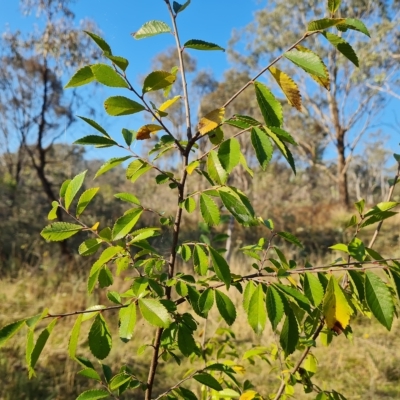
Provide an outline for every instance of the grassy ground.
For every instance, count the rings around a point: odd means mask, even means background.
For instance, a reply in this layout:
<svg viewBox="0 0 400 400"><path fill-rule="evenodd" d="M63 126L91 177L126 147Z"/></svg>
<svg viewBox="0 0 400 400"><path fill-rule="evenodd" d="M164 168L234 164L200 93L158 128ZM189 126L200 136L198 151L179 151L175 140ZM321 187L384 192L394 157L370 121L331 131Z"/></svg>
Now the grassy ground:
<svg viewBox="0 0 400 400"><path fill-rule="evenodd" d="M355 318L351 323L354 333L352 341L347 340L344 335L336 336L329 347L324 347L318 340L317 347L311 351L319 361L315 382L323 389L336 389L350 399L377 400L400 399L400 346L400 322L395 321L392 331L388 332L375 321L364 318ZM90 382L76 374L81 368L67 357L68 339L75 317L61 319L54 330L36 366L37 376L29 381L25 365L24 333L17 334L0 352L0 400L42 400L49 399L66 400L73 399L84 390L95 386L94 381ZM0 278L0 326L27 316L34 315L49 307L50 311L56 313L85 309L93 304L109 304L103 292L97 291L88 299L86 295L86 279L88 267L81 264L73 269L50 260L35 268L22 270L18 276ZM226 358L243 367L245 372L239 376L239 380L250 379L261 393L272 393L278 386L279 360L270 365L263 360L253 365L242 359L244 352L255 346L273 346L277 340L269 328L260 337L254 336L247 322L238 296L234 295L235 291L231 289L230 295L239 310L237 319L233 326L235 351L228 349L220 358ZM134 337L127 345L119 341L117 332L113 332L113 349L105 362L111 366L126 363L145 381L151 353L150 347L139 357L136 352L142 343L151 343L154 329L140 319L136 325ZM396 218L385 224L381 235L375 247L384 255L397 256L400 219ZM187 368L196 366L188 363L181 368L172 363L161 363L155 392L160 393L180 380ZM227 327L213 309L206 326L200 321L198 341L207 345L216 340L223 341L224 335L216 335L217 328ZM90 321L83 326L80 338L80 355L90 357L86 339ZM231 263L232 270L243 273L243 260L237 259ZM312 399L315 395L305 395L298 385L294 399ZM312 254L308 259L315 264L325 264L328 260ZM109 313L104 316L116 327L117 313ZM119 280L114 283L116 290L129 287L129 283ZM189 382L186 387L198 390L198 386ZM142 392L135 397L125 397L131 399L142 399ZM347 220L348 214L339 218L338 227L342 220ZM372 233L373 227L364 235L367 239ZM293 356L294 362L300 355L296 352ZM114 366L114 373L118 372Z"/></svg>

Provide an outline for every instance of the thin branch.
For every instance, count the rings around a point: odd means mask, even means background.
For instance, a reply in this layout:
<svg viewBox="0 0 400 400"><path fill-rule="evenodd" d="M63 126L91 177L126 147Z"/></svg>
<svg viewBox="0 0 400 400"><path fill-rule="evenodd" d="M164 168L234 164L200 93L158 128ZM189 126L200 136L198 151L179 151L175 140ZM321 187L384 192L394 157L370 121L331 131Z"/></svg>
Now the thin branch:
<svg viewBox="0 0 400 400"><path fill-rule="evenodd" d="M316 32L305 32L302 37L293 44L285 51L280 55L273 60L269 65L264 68L253 78L248 82L240 89L228 100L225 103L222 107L225 108L249 86L259 77L263 74L272 66L280 60L284 55L286 53L292 50L304 40L308 37L309 37L317 33L319 33L319 31L314 31Z"/></svg>
<svg viewBox="0 0 400 400"><path fill-rule="evenodd" d="M119 309L128 307L129 304L124 305L120 304L122 305L118 305L107 307L100 309L83 310L65 313L61 313L55 314L49 313L42 319L51 318L60 318L77 315L90 313L107 311L114 310L119 310Z"/></svg>
<svg viewBox="0 0 400 400"><path fill-rule="evenodd" d="M192 140L191 123L191 118L189 98L187 89L187 85L186 76L183 58L183 48L181 47L178 29L176 23L176 16L173 12L169 0L164 0L168 8L173 26L174 30L174 35L175 37L178 54L182 83L184 95L185 112L187 132L187 136L188 140Z"/></svg>
<svg viewBox="0 0 400 400"><path fill-rule="evenodd" d="M154 399L157 400L158 400L162 398L172 391L177 388L181 385L186 381L192 378L197 374L205 370L203 369L199 370L197 370L180 381L163 393L156 398Z"/></svg>
<svg viewBox="0 0 400 400"><path fill-rule="evenodd" d="M219 143L221 144L216 145L213 147L208 151L199 157L198 157L196 161L200 161L201 160L208 155L211 151L216 149L220 147L223 142ZM254 127L255 126L251 126L247 128L238 132L229 138L229 139L234 138L248 131Z"/></svg>

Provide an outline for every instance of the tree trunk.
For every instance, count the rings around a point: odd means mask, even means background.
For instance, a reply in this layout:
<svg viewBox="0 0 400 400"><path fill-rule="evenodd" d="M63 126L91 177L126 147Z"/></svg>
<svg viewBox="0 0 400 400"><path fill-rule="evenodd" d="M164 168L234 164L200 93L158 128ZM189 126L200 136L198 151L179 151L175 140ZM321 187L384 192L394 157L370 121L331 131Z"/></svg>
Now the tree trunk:
<svg viewBox="0 0 400 400"><path fill-rule="evenodd" d="M350 204L348 189L348 180L346 164L345 152L344 137L344 133L340 133L337 136L337 151L338 155L337 166L337 181L339 197L339 203L347 208L351 205Z"/></svg>

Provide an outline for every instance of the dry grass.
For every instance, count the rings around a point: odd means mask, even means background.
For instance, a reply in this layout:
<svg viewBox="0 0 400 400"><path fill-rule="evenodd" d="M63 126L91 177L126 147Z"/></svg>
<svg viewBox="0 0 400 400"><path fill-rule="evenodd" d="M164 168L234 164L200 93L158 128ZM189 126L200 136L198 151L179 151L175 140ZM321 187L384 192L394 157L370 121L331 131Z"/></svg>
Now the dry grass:
<svg viewBox="0 0 400 400"><path fill-rule="evenodd" d="M358 318L351 322L354 333L353 341L349 342L343 335L335 338L329 347L323 347L320 342L313 351L319 362L315 382L323 389L335 389L343 393L349 399L374 399L379 400L400 398L400 346L400 324L396 321L391 332L387 331L376 322L363 318ZM74 316L59 321L37 365L37 379L28 380L24 362L24 334L20 333L10 341L0 353L0 373L1 377L0 400L23 399L70 399L95 384L75 374L81 368L67 357L68 336L74 322ZM0 283L2 289L0 293L0 326L17 319L41 312L45 307L49 307L51 312L62 312L84 309L95 304L109 304L103 292L98 290L88 299L86 295L86 272L60 272L60 267L49 261L40 267L19 275L16 279L4 278ZM236 352L223 356L246 368L246 374L238 377L243 381L248 378L264 395L277 389L280 366L278 359L270 365L261 360L254 365L242 359L244 352L255 345L272 346L277 340L269 328L259 338L252 333L240 303L241 299L232 288L230 294L239 310L237 319L232 329L235 333ZM137 350L142 343L151 343L154 330L140 319L135 329L134 339L126 345L118 339L117 332L113 332L114 345L110 355L106 360L107 364L118 367L123 363L129 364L144 381L151 351L147 349L142 356L137 356ZM386 240L378 240L376 249L386 256L398 256L398 249L400 218L395 217L384 224L381 237ZM186 370L170 363L161 365L157 392L177 382ZM198 340L208 342L216 339L215 330L225 325L214 309L206 326L200 321ZM349 215L340 210L331 212L330 220L336 222L336 227L339 231ZM83 327L80 337L82 351L80 355L90 357L86 337L90 322ZM333 258L312 254L307 256L316 265L330 262ZM243 274L247 268L240 257L232 262L232 270ZM300 385L296 389L295 399L309 399L314 396L303 394ZM130 283L119 280L114 283L114 290L123 287L128 287ZM117 313L110 313L105 316L115 328ZM365 233L365 238L372 236L373 227ZM301 259L300 255L288 249L296 259ZM300 355L296 353L292 356L294 361ZM185 367L196 367L186 362ZM193 385L193 390L198 390L198 385ZM343 242L347 234L343 233ZM142 398L140 392L136 398ZM118 372L114 366L114 373Z"/></svg>

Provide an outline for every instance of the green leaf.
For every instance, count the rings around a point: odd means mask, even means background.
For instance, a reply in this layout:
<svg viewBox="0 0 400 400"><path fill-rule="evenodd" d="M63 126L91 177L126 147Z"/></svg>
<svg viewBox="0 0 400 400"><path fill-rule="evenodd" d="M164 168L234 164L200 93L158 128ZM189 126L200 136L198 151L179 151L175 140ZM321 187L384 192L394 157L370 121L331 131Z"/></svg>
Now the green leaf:
<svg viewBox="0 0 400 400"><path fill-rule="evenodd" d="M282 129L277 127L268 127L268 130L273 132L278 138L284 142L286 142L294 145L297 146L297 142L294 139L289 133Z"/></svg>
<svg viewBox="0 0 400 400"><path fill-rule="evenodd" d="M250 280L247 284L244 291L243 298L243 307L247 315L249 312L249 307L250 301L254 292L255 292L256 288L255 284Z"/></svg>
<svg viewBox="0 0 400 400"><path fill-rule="evenodd" d="M192 332L186 325L183 324L179 326L178 331L178 335L177 339L178 347L181 352L185 357L189 357L192 353L196 352L197 348Z"/></svg>
<svg viewBox="0 0 400 400"><path fill-rule="evenodd" d="M254 84L257 101L267 126L274 126L279 127L282 125L283 119L282 107L280 103L274 96L267 87L260 82L256 81Z"/></svg>
<svg viewBox="0 0 400 400"><path fill-rule="evenodd" d="M114 198L115 197L123 201L138 205L140 205L140 202L138 198L132 194L123 192L121 193L114 194Z"/></svg>
<svg viewBox="0 0 400 400"><path fill-rule="evenodd" d="M189 4L190 4L191 0L187 0L184 4L181 4L175 1L173 1L173 9L176 15L177 14L181 12L184 11Z"/></svg>
<svg viewBox="0 0 400 400"><path fill-rule="evenodd" d="M126 156L124 157L112 158L105 162L99 169L96 173L94 178L96 178L101 175L115 167L119 165L125 161L133 157L131 156Z"/></svg>
<svg viewBox="0 0 400 400"><path fill-rule="evenodd" d="M68 186L66 190L65 197L65 207L67 211L68 211L71 204L74 198L83 184L87 170L75 176L71 181Z"/></svg>
<svg viewBox="0 0 400 400"><path fill-rule="evenodd" d="M77 349L79 336L83 314L80 314L77 318L72 329L68 345L68 352L69 356L71 359L75 359L76 355L76 351Z"/></svg>
<svg viewBox="0 0 400 400"><path fill-rule="evenodd" d="M208 42L201 40L193 39L188 41L183 45L186 49L187 48L198 50L220 50L225 51L225 49L213 43Z"/></svg>
<svg viewBox="0 0 400 400"><path fill-rule="evenodd" d="M364 252L366 252L364 244L361 240L356 237L351 240L348 246L348 252L352 257L358 261L362 262L364 260L366 253Z"/></svg>
<svg viewBox="0 0 400 400"><path fill-rule="evenodd" d="M172 32L169 26L165 23L161 21L153 20L152 21L146 22L137 32L133 33L133 37L136 39L140 39L154 36L159 34Z"/></svg>
<svg viewBox="0 0 400 400"><path fill-rule="evenodd" d="M187 262L188 261L190 260L191 256L191 250L189 246L184 244L183 244L181 248L181 255L183 260Z"/></svg>
<svg viewBox="0 0 400 400"><path fill-rule="evenodd" d="M395 212L389 211L384 211L382 212L374 215L367 219L361 224L361 228L365 227L384 220L389 218L399 213Z"/></svg>
<svg viewBox="0 0 400 400"><path fill-rule="evenodd" d="M193 262L195 271L199 274L203 276L207 275L209 261L208 263L208 257L202 246L198 245L195 245L193 253Z"/></svg>
<svg viewBox="0 0 400 400"><path fill-rule="evenodd" d="M285 57L301 68L306 72L321 78L328 78L328 77L325 71L324 65L320 58L316 54L311 51L301 51L293 50L284 54Z"/></svg>
<svg viewBox="0 0 400 400"><path fill-rule="evenodd" d="M207 315L208 313L211 309L214 303L214 292L211 288L207 288L200 296L198 304L199 308L202 312L203 314Z"/></svg>
<svg viewBox="0 0 400 400"><path fill-rule="evenodd" d="M24 319L12 323L7 325L0 329L0 348L5 345L7 341L11 338L24 326L25 320L26 319Z"/></svg>
<svg viewBox="0 0 400 400"><path fill-rule="evenodd" d="M101 389L91 389L93 390L88 390L80 394L76 399L77 400L95 400L105 398L110 396L110 394L108 391Z"/></svg>
<svg viewBox="0 0 400 400"><path fill-rule="evenodd" d="M92 71L95 77L96 81L106 86L111 87L128 88L128 85L124 78L119 75L112 67L106 64L96 64L91 66Z"/></svg>
<svg viewBox="0 0 400 400"><path fill-rule="evenodd" d="M127 307L119 309L119 336L122 341L125 342L129 341L133 337L133 332L136 322L136 307L135 303L131 303Z"/></svg>
<svg viewBox="0 0 400 400"><path fill-rule="evenodd" d="M224 257L218 252L210 246L209 249L210 254L213 265L214 270L216 274L221 281L225 283L227 289L229 289L231 281L231 277L229 265L227 263Z"/></svg>
<svg viewBox="0 0 400 400"><path fill-rule="evenodd" d="M264 293L262 284L258 284L258 285L253 294L250 300L248 310L248 321L250 325L254 331L257 335L261 335L261 334L265 328L266 320L267 316L266 315L266 311L264 299Z"/></svg>
<svg viewBox="0 0 400 400"><path fill-rule="evenodd" d="M227 181L228 177L227 171L225 170L220 161L217 154L214 150L211 150L208 155L207 160L207 169L208 173L212 180L216 182L217 184L222 185Z"/></svg>
<svg viewBox="0 0 400 400"><path fill-rule="evenodd" d="M112 232L112 237L114 241L124 238L128 234L129 234L138 221L143 211L142 209L137 208L132 211L117 219L113 227Z"/></svg>
<svg viewBox="0 0 400 400"><path fill-rule="evenodd" d="M285 322L284 322L280 336L280 344L286 356L290 355L295 351L299 338L299 329L297 321L295 316L291 308L288 308L286 315Z"/></svg>
<svg viewBox="0 0 400 400"><path fill-rule="evenodd" d="M129 164L129 165L126 171L126 176L131 182L135 182L140 176L144 174L152 168L150 165L143 161L138 159Z"/></svg>
<svg viewBox="0 0 400 400"><path fill-rule="evenodd" d="M109 384L110 390L114 391L115 390L119 388L123 385L132 380L132 376L124 372L121 373L116 375L111 379Z"/></svg>
<svg viewBox="0 0 400 400"><path fill-rule="evenodd" d="M330 249L344 252L348 254L349 253L348 248L349 247L345 244L339 243L329 247Z"/></svg>
<svg viewBox="0 0 400 400"><path fill-rule="evenodd" d="M91 38L99 47L99 48L105 52L107 52L110 54L112 54L112 52L111 48L105 40L99 36L93 33L88 31L84 31L87 35L91 37Z"/></svg>
<svg viewBox="0 0 400 400"><path fill-rule="evenodd" d="M32 352L30 356L30 363L28 364L28 368L31 374L40 356L40 355L44 348L51 333L55 326L58 321L58 318L54 318L48 325L40 334L36 342Z"/></svg>
<svg viewBox="0 0 400 400"><path fill-rule="evenodd" d="M322 19L316 20L309 23L307 29L309 31L318 31L326 29L336 25L344 22L346 20L343 18L324 18Z"/></svg>
<svg viewBox="0 0 400 400"><path fill-rule="evenodd" d="M219 208L211 197L204 193L202 193L200 197L200 210L203 218L205 222L209 225L218 225L220 221L220 215Z"/></svg>
<svg viewBox="0 0 400 400"><path fill-rule="evenodd" d="M281 237L290 243L291 243L301 248L303 248L304 247L297 237L296 237L292 234L288 232L278 232L277 235Z"/></svg>
<svg viewBox="0 0 400 400"><path fill-rule="evenodd" d="M273 286L269 286L267 290L266 301L266 306L269 320L270 320L273 330L275 331L284 314L284 305L281 296L277 290Z"/></svg>
<svg viewBox="0 0 400 400"><path fill-rule="evenodd" d="M63 182L61 187L59 193L60 198L64 198L65 196L66 191L68 186L71 181L71 179L68 179Z"/></svg>
<svg viewBox="0 0 400 400"><path fill-rule="evenodd" d="M88 337L90 351L91 351L94 357L101 360L105 359L109 354L111 350L112 345L112 341L111 334L105 320L101 314L98 314L95 319L90 329Z"/></svg>
<svg viewBox="0 0 400 400"><path fill-rule="evenodd" d="M191 197L188 197L184 202L184 207L188 213L190 213L194 212L196 208L196 204L195 200Z"/></svg>
<svg viewBox="0 0 400 400"><path fill-rule="evenodd" d="M372 313L382 325L386 327L390 331L393 322L394 308L393 299L389 289L385 283L375 274L369 271L365 272L365 291L366 301Z"/></svg>
<svg viewBox="0 0 400 400"><path fill-rule="evenodd" d="M78 116L78 117L101 133L106 137L110 138L110 136L103 127L102 127L95 121L88 118L82 116Z"/></svg>
<svg viewBox="0 0 400 400"><path fill-rule="evenodd" d="M341 0L328 0L328 9L332 14L336 12L340 6L341 2Z"/></svg>
<svg viewBox="0 0 400 400"><path fill-rule="evenodd" d="M88 256L94 254L99 248L102 242L102 240L98 238L92 238L94 239L89 239L85 241L79 246L78 251L79 255L84 256Z"/></svg>
<svg viewBox="0 0 400 400"><path fill-rule="evenodd" d="M78 202L76 210L76 215L77 217L83 213L87 206L94 197L98 191L100 187L94 187L96 188L91 188L82 193L82 194L79 199Z"/></svg>
<svg viewBox="0 0 400 400"><path fill-rule="evenodd" d="M215 390L219 391L223 390L223 388L217 380L211 375L207 373L199 373L201 374L196 374L193 378L200 383Z"/></svg>
<svg viewBox="0 0 400 400"><path fill-rule="evenodd" d="M105 100L104 107L107 113L112 116L120 116L133 114L142 111L146 108L141 104L135 101L130 99L123 96L112 96Z"/></svg>
<svg viewBox="0 0 400 400"><path fill-rule="evenodd" d="M313 305L316 307L321 303L324 296L324 290L321 283L320 282L317 277L312 274L313 273L306 272L304 276L304 282L303 286L304 288L304 292Z"/></svg>
<svg viewBox="0 0 400 400"><path fill-rule="evenodd" d="M368 30L363 22L357 19L350 18L346 18L344 23L337 25L337 28L342 31L349 29L358 31L364 34L370 38L370 34Z"/></svg>
<svg viewBox="0 0 400 400"><path fill-rule="evenodd" d="M57 219L57 209L58 211L59 203L57 201L53 201L52 204L52 208L48 214L48 220L52 220Z"/></svg>
<svg viewBox="0 0 400 400"><path fill-rule="evenodd" d="M105 146L112 146L117 144L115 141L109 138L101 136L95 135L89 135L77 140L72 144L84 145Z"/></svg>
<svg viewBox="0 0 400 400"><path fill-rule="evenodd" d="M79 225L70 223L62 222L56 222L49 225L44 228L40 233L42 237L46 240L51 241L61 241L66 239L74 235L83 229L83 227Z"/></svg>
<svg viewBox="0 0 400 400"><path fill-rule="evenodd" d="M134 137L135 139L136 133L136 132L132 130L129 130L125 128L122 129L122 134L126 143L128 147L129 146L132 144Z"/></svg>
<svg viewBox="0 0 400 400"><path fill-rule="evenodd" d="M267 166L272 159L273 149L272 145L270 140L266 134L262 129L256 127L251 129L251 142L256 154L257 159L262 169L265 171Z"/></svg>
<svg viewBox="0 0 400 400"><path fill-rule="evenodd" d="M138 300L139 306L141 313L145 320L146 320L152 325L163 328L167 328L171 323L169 315L167 310L164 305L161 304L159 300L143 298Z"/></svg>
<svg viewBox="0 0 400 400"><path fill-rule="evenodd" d="M254 211L248 199L243 195L239 192L237 193L232 189L228 187L218 188L218 192L222 201L224 205L228 210L234 217L238 222L246 226L251 225L255 225Z"/></svg>
<svg viewBox="0 0 400 400"><path fill-rule="evenodd" d="M228 325L232 325L236 318L236 310L234 305L229 297L225 294L218 290L215 290L215 294L216 304L220 314L225 321Z"/></svg>
<svg viewBox="0 0 400 400"><path fill-rule="evenodd" d="M118 56L114 56L108 53L109 52L104 52L103 55L111 61L123 71L125 71L127 68L129 64L129 62L126 58Z"/></svg>
<svg viewBox="0 0 400 400"><path fill-rule="evenodd" d="M328 32L324 32L323 35L334 47L356 66L359 67L359 63L358 58L355 52L349 43L348 44L345 40L338 36L334 34Z"/></svg>
<svg viewBox="0 0 400 400"><path fill-rule="evenodd" d="M228 174L239 164L241 152L240 145L237 139L232 138L223 142L220 146L218 152L218 157L221 164L224 169Z"/></svg>
<svg viewBox="0 0 400 400"><path fill-rule="evenodd" d="M383 202L379 203L367 212L365 213L364 217L367 217L378 214L384 211L387 211L399 205L399 204L400 203L391 201L389 202Z"/></svg>
<svg viewBox="0 0 400 400"><path fill-rule="evenodd" d="M275 283L274 286L282 291L282 292L296 300L296 301L301 308L305 310L309 313L311 312L309 301L306 296L303 295L299 290L294 288L290 286L284 285L279 283Z"/></svg>
<svg viewBox="0 0 400 400"><path fill-rule="evenodd" d="M101 378L97 372L92 368L86 368L76 373L79 375L86 377L90 379L93 379L98 381L101 382Z"/></svg>
<svg viewBox="0 0 400 400"><path fill-rule="evenodd" d="M296 170L294 160L292 155L290 151L286 145L272 130L265 126L265 130L269 137L273 140L283 156L285 157L292 169L294 173L295 174L296 174Z"/></svg>
<svg viewBox="0 0 400 400"><path fill-rule="evenodd" d="M142 89L143 93L147 93L147 92L160 90L165 88L169 86L175 82L177 76L166 71L153 71L145 78Z"/></svg>
<svg viewBox="0 0 400 400"><path fill-rule="evenodd" d="M82 68L81 68L75 73L64 87L66 89L68 88L81 86L89 83L95 80L95 77L90 66L86 66Z"/></svg>

